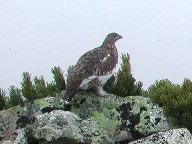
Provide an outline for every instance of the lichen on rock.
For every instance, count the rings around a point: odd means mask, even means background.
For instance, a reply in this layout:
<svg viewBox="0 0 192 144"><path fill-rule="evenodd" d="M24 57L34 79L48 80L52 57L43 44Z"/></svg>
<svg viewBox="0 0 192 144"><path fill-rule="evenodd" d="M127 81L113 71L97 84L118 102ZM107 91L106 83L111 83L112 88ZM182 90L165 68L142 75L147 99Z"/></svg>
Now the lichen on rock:
<svg viewBox="0 0 192 144"><path fill-rule="evenodd" d="M175 129L168 131L164 132L160 132L144 138L134 141L133 141L128 144L155 144L157 143L162 144L166 143L167 144L191 144L192 142L192 136L188 130L184 128L179 128L181 129Z"/></svg>
<svg viewBox="0 0 192 144"><path fill-rule="evenodd" d="M88 143L93 144L98 143L112 143L145 142L145 140L149 139L151 143L156 140L169 142L171 144L171 140L177 140L177 142L190 142L191 134L186 129L180 130L173 129L171 132L170 127L166 117L164 115L162 108L155 104L148 98L139 96L119 97L113 95L106 97L99 97L92 92L81 92L77 94L73 104L71 112L62 110L64 102L58 97L48 97L43 99L35 100L32 104L26 103L23 107L19 106L14 107L7 110L0 111L0 142L4 144L22 142L21 144L29 144L33 143L52 144L56 143L60 144L65 143ZM172 134L176 137L171 137Z"/></svg>

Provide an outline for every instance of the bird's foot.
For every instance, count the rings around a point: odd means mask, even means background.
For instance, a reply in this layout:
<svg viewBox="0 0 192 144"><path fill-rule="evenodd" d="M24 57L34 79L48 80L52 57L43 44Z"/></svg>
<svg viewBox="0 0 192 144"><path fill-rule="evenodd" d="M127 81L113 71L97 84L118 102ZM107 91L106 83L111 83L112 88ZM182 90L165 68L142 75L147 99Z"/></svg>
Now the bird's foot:
<svg viewBox="0 0 192 144"><path fill-rule="evenodd" d="M105 97L103 98L108 98L115 95L108 93L105 91L104 91L102 86L100 86L96 88L96 93L100 96Z"/></svg>
<svg viewBox="0 0 192 144"><path fill-rule="evenodd" d="M72 103L71 105L71 100L65 98L64 100L63 98L64 102L64 111L70 111L71 109Z"/></svg>
<svg viewBox="0 0 192 144"><path fill-rule="evenodd" d="M64 104L64 111L70 111L71 110L71 106L72 106L70 102L65 101Z"/></svg>

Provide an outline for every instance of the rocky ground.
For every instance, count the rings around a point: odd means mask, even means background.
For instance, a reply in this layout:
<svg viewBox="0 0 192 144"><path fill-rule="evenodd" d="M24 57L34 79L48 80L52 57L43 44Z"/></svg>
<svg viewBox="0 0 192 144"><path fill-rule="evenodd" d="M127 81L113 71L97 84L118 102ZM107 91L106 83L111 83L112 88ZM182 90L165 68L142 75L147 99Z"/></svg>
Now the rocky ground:
<svg viewBox="0 0 192 144"><path fill-rule="evenodd" d="M33 104L27 103L23 106L18 106L10 108L7 110L0 111L0 143L5 144L82 144L111 144L115 143L128 144L162 144L192 144L192 136L186 128L177 128L171 124L165 116L162 109L148 98L140 96L118 97L113 95L106 97L100 97L91 92L78 92L71 111L63 111L64 103L60 97L48 97L43 99L35 100Z"/></svg>

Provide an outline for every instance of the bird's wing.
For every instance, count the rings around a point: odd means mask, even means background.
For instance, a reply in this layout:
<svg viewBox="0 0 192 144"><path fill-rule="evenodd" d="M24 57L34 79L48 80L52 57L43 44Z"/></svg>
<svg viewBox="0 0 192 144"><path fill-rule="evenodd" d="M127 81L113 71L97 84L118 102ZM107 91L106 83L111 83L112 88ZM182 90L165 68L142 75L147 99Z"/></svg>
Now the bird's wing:
<svg viewBox="0 0 192 144"><path fill-rule="evenodd" d="M105 49L100 48L96 48L90 51L89 51L80 57L80 58L74 67L72 72L70 73L71 77L73 74L73 78L76 78L76 80L89 77L95 75L101 74L102 73L98 71L104 70L105 67L106 69L108 65L108 61L112 59L111 58L108 54Z"/></svg>
<svg viewBox="0 0 192 144"><path fill-rule="evenodd" d="M104 57L101 57L100 61L95 65L96 69L95 74L93 75L98 75L102 76L103 75L107 75L112 72L113 69L115 68L118 61L118 54L116 50L112 50L114 51L110 51L106 53L105 53Z"/></svg>
<svg viewBox="0 0 192 144"><path fill-rule="evenodd" d="M118 55L115 55L115 53L108 49L101 47L97 48L96 48L88 52L81 56L74 68L74 72L73 75L77 75L77 74L82 78L86 78L95 75L104 75L108 72L112 71L115 66L117 62L115 58Z"/></svg>

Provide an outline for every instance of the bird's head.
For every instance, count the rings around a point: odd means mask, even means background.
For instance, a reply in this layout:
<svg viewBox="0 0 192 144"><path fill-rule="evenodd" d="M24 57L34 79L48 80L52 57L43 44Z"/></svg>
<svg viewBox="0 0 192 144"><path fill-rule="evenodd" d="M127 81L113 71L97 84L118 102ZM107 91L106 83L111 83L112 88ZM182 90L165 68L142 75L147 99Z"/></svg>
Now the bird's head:
<svg viewBox="0 0 192 144"><path fill-rule="evenodd" d="M105 39L103 43L103 45L114 45L116 41L119 41L117 40L124 38L122 36L118 34L113 32L113 33L108 34Z"/></svg>

